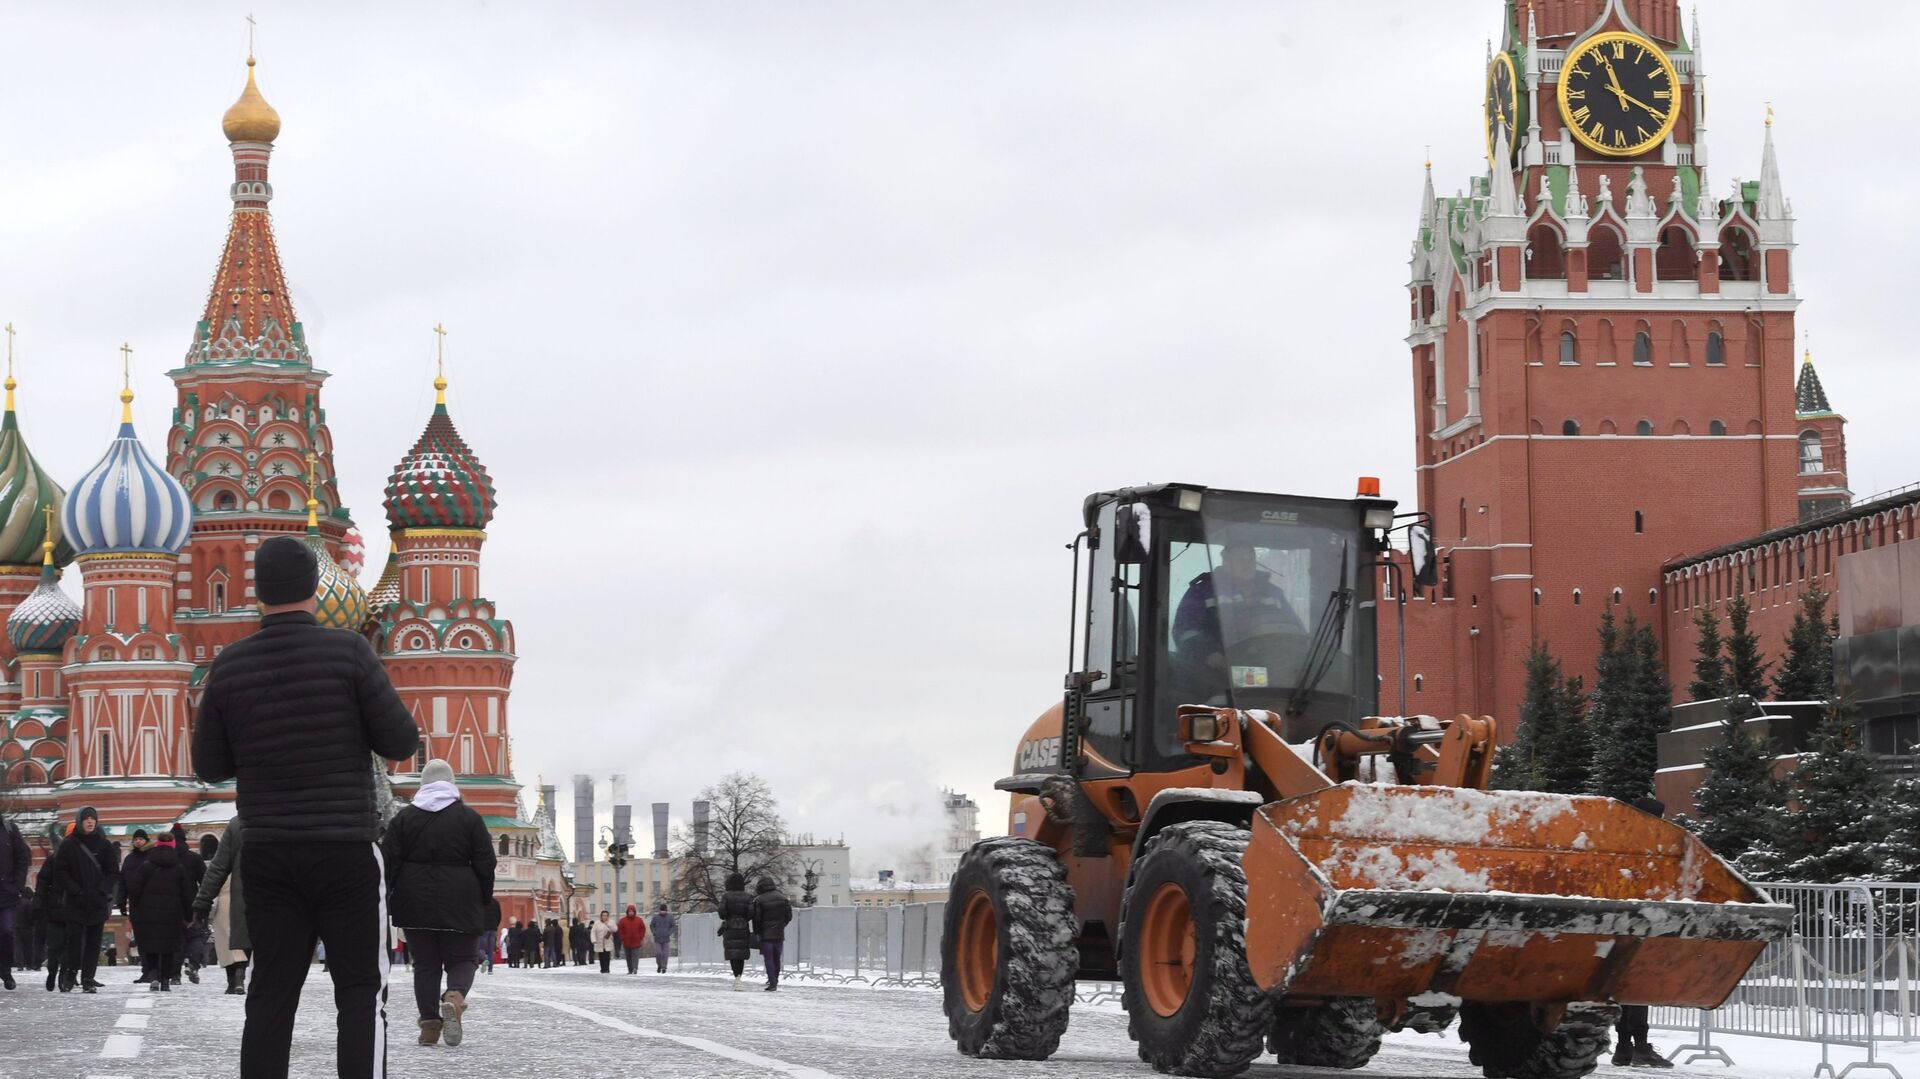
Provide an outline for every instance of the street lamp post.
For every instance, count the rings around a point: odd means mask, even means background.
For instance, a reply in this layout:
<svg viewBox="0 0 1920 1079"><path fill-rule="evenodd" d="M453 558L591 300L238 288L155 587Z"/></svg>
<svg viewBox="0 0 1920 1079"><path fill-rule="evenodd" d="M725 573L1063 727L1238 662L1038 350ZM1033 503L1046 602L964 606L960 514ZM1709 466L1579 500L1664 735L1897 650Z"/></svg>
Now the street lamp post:
<svg viewBox="0 0 1920 1079"><path fill-rule="evenodd" d="M604 834L599 844L605 854L607 862L613 867L615 879L614 900L612 907L618 907L622 889L620 871L629 861L630 845L626 842L608 826L603 825L600 830Z"/></svg>

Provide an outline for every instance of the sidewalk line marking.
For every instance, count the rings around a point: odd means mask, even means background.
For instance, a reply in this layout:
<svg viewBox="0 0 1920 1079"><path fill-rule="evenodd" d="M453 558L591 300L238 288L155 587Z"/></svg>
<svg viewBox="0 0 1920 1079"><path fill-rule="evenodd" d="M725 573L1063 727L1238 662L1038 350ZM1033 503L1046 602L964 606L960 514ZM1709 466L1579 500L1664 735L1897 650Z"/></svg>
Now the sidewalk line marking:
<svg viewBox="0 0 1920 1079"><path fill-rule="evenodd" d="M126 1001L125 1006L134 1009L151 1009L154 1003L153 998L143 996L130 998Z"/></svg>
<svg viewBox="0 0 1920 1079"><path fill-rule="evenodd" d="M129 1059L138 1056L142 1043L142 1035L115 1033L108 1037L105 1046L100 1054L102 1058Z"/></svg>
<svg viewBox="0 0 1920 1079"><path fill-rule="evenodd" d="M701 1038L676 1035L641 1027L570 1004L524 997L508 997L514 1001L542 1006L590 1021L602 1026L643 1038L668 1041L740 1063L773 1071L799 1079L840 1079L831 1073L807 1066L797 1065Z"/></svg>
<svg viewBox="0 0 1920 1079"><path fill-rule="evenodd" d="M146 1030L151 1016L145 1014L127 1013L121 1015L116 1022L116 1029L141 1030Z"/></svg>

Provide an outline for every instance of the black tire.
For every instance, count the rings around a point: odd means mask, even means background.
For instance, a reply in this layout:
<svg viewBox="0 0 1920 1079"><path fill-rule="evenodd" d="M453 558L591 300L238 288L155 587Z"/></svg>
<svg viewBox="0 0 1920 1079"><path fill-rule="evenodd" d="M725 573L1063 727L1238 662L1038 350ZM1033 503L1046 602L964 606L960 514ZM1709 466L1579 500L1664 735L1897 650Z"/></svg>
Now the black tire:
<svg viewBox="0 0 1920 1079"><path fill-rule="evenodd" d="M1528 1005L1467 1003L1460 1008L1460 1035L1469 1047L1470 1061L1481 1067L1487 1079L1580 1079L1592 1072L1611 1041L1612 1028L1620 1013L1616 1007L1603 1005L1572 1005L1552 1032L1540 1032Z"/></svg>
<svg viewBox="0 0 1920 1079"><path fill-rule="evenodd" d="M1274 1021L1268 1036L1268 1047L1284 1065L1350 1070L1365 1067L1380 1048L1383 1030L1378 1017L1378 1006L1372 998L1339 998L1320 1006L1297 1008L1279 1007L1274 1010Z"/></svg>
<svg viewBox="0 0 1920 1079"><path fill-rule="evenodd" d="M1261 1055L1272 1016L1271 1004L1250 973L1245 953L1244 930L1247 884L1240 862L1250 836L1245 829L1224 822L1196 821L1171 825L1155 837L1136 866L1123 903L1120 966L1124 985L1123 1004L1129 1016L1129 1034L1136 1040L1141 1057L1163 1073L1221 1078L1239 1074ZM1169 884L1184 891L1194 928L1193 978L1182 1004L1171 1015L1163 1016L1149 1004L1140 969L1142 923L1153 896Z"/></svg>
<svg viewBox="0 0 1920 1079"><path fill-rule="evenodd" d="M1045 1060L1054 1052L1068 1025L1078 965L1074 896L1056 850L1027 839L994 838L975 844L963 857L951 883L942 943L942 985L950 1034L962 1054L991 1059ZM996 941L990 991L986 991L983 972L971 1004L957 953L961 923L976 892L990 904Z"/></svg>

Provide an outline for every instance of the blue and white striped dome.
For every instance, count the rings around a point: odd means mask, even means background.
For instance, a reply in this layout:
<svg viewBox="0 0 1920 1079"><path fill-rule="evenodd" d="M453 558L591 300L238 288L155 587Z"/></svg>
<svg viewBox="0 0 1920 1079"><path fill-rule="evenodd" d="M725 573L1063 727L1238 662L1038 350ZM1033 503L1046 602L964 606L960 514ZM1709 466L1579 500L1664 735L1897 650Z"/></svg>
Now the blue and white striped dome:
<svg viewBox="0 0 1920 1079"><path fill-rule="evenodd" d="M192 517L189 497L183 486L150 457L137 438L130 419L124 418L118 433L104 457L73 486L61 510L65 536L79 553L124 552L177 553L189 539Z"/></svg>

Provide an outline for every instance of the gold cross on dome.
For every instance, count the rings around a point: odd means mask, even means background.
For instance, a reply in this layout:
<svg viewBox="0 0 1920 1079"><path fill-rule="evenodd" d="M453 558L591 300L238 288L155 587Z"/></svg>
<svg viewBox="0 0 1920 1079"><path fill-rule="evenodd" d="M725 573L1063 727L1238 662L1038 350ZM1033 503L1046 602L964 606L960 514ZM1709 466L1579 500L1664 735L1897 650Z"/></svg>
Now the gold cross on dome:
<svg viewBox="0 0 1920 1079"><path fill-rule="evenodd" d="M15 327L10 322L5 325L4 330L7 336L7 377L11 378L13 374Z"/></svg>
<svg viewBox="0 0 1920 1079"><path fill-rule="evenodd" d="M130 358L133 351L128 342L124 342L120 349L123 355L123 376L124 388L130 388Z"/></svg>
<svg viewBox="0 0 1920 1079"><path fill-rule="evenodd" d="M255 51L255 41L257 28L257 24L254 15L250 13L244 17L248 25L249 44L248 49L248 55L249 59L253 58Z"/></svg>
<svg viewBox="0 0 1920 1079"><path fill-rule="evenodd" d="M437 323L433 330L437 337L436 350L437 373L444 378L444 340L447 332L442 324Z"/></svg>

